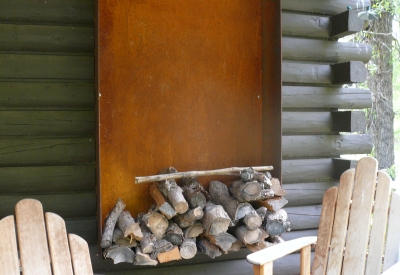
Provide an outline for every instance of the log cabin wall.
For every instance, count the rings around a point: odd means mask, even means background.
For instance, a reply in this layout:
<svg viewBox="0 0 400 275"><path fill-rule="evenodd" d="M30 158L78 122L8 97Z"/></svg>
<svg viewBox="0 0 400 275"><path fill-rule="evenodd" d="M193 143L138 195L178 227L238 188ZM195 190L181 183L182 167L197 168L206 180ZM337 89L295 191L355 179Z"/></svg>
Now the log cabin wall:
<svg viewBox="0 0 400 275"><path fill-rule="evenodd" d="M96 249L97 238L95 180L95 146L94 137L95 125L94 102L94 32L93 28L94 0L54 0L50 1L26 0L0 2L0 125L1 129L0 180L0 218L13 213L16 202L25 197L37 198L43 203L45 211L56 212L66 219L68 231L84 237L91 245L93 265L96 274L127 274L132 272L132 266L128 264L113 265L110 261L101 260ZM289 203L285 208L289 215L293 231L282 236L287 240L303 235L315 235L318 224L320 207L323 192L331 186L337 184L337 176L351 166L353 162L337 159L340 154L370 153L373 141L364 133L365 123L359 110L370 107L372 98L368 90L344 88L335 81L354 82L363 81L363 64L369 60L371 52L368 45L337 42L337 38L347 31L340 30L337 35L331 32L332 21L343 22L341 17L332 17L346 10L347 5L356 6L357 1L337 0L326 1L308 0L282 0L282 65L283 149L282 176ZM193 259L170 265L141 269L141 274L152 274L156 271L165 274L230 274L234 271L239 274L252 274L252 267L243 260L248 250L223 256L212 261L206 256L200 254ZM298 255L292 255L275 263L277 274L298 274ZM345 137L339 132L359 132ZM351 112L335 112L339 109L351 109Z"/></svg>

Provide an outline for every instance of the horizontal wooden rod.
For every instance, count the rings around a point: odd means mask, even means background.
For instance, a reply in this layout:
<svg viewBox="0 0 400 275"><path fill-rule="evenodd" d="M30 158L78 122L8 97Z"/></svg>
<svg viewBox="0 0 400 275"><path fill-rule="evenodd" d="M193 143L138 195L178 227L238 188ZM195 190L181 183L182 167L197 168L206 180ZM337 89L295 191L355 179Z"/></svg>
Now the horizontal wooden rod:
<svg viewBox="0 0 400 275"><path fill-rule="evenodd" d="M207 176L222 175L233 175L249 167L232 167L230 168L226 168L213 170L201 171L195 171L183 172L167 174L157 175L151 176L135 177L135 184L139 184L144 183L164 180L171 179L175 179L189 177ZM273 166L259 166L255 167L251 167L256 171L268 171L273 170Z"/></svg>

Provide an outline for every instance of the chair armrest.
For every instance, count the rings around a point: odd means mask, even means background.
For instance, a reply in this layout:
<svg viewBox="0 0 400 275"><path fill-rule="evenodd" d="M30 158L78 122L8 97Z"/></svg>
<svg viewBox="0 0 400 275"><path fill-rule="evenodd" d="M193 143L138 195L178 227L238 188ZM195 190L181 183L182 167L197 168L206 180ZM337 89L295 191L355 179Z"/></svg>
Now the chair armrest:
<svg viewBox="0 0 400 275"><path fill-rule="evenodd" d="M388 269L381 274L383 275L396 275L400 274L400 262L398 262L392 266Z"/></svg>
<svg viewBox="0 0 400 275"><path fill-rule="evenodd" d="M285 242L272 246L248 255L246 260L253 265L260 265L260 266L273 261L284 256L301 249L312 244L316 243L317 239L316 235L311 237L304 237Z"/></svg>

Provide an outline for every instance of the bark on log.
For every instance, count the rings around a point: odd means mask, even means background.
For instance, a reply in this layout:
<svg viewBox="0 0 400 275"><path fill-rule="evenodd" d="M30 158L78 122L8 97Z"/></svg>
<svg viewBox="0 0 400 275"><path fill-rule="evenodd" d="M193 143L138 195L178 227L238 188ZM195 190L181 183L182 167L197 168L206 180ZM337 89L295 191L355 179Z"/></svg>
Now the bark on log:
<svg viewBox="0 0 400 275"><path fill-rule="evenodd" d="M283 209L281 209L275 212L269 211L265 219L265 227L264 227L268 234L272 236L278 236L287 231L290 231L290 224L287 220L287 212Z"/></svg>
<svg viewBox="0 0 400 275"><path fill-rule="evenodd" d="M183 233L181 228L176 224L170 221L167 229L165 235L165 239L170 242L174 245L181 245L183 241Z"/></svg>
<svg viewBox="0 0 400 275"><path fill-rule="evenodd" d="M158 188L156 183L155 183L150 186L150 194L153 198L155 201L157 205L157 209L168 219L170 219L178 214L177 213L173 208L165 199Z"/></svg>
<svg viewBox="0 0 400 275"><path fill-rule="evenodd" d="M204 213L201 206L198 207L190 210L183 214L179 215L174 218L175 223L181 228L184 228L188 227L192 225L198 220L202 219Z"/></svg>
<svg viewBox="0 0 400 275"><path fill-rule="evenodd" d="M250 251L255 252L259 251L266 248L270 247L274 245L273 243L266 241L264 241L262 242L250 245L246 245L246 246Z"/></svg>
<svg viewBox="0 0 400 275"><path fill-rule="evenodd" d="M168 251L173 249L173 245L171 243L164 239L159 239L161 240L156 240L154 243L154 249L152 253L150 255L151 258L155 260L160 253Z"/></svg>
<svg viewBox="0 0 400 275"><path fill-rule="evenodd" d="M267 214L268 210L266 207L262 206L260 207L256 210L256 212L260 217L262 221L264 221Z"/></svg>
<svg viewBox="0 0 400 275"><path fill-rule="evenodd" d="M262 233L260 229L258 228L254 230L252 230L248 229L245 225L241 225L233 229L233 235L234 235L241 241L245 244L245 245L258 243L261 237Z"/></svg>
<svg viewBox="0 0 400 275"><path fill-rule="evenodd" d="M282 189L282 186L278 178L272 178L271 181L271 188L275 195L276 196L284 196L286 195L286 191Z"/></svg>
<svg viewBox="0 0 400 275"><path fill-rule="evenodd" d="M208 200L210 199L208 193L200 184L196 179L192 178L186 179L187 178L183 179L183 194L185 198L189 204L190 208L194 208L199 207L203 208Z"/></svg>
<svg viewBox="0 0 400 275"><path fill-rule="evenodd" d="M183 230L185 240L186 239L191 238L195 238L197 237L205 230L204 225L200 222L195 222L194 224L188 227Z"/></svg>
<svg viewBox="0 0 400 275"><path fill-rule="evenodd" d="M151 259L149 255L142 252L142 250L140 246L139 246L137 247L136 248L136 256L134 261L134 265L154 266L155 266L159 263L157 262L159 261Z"/></svg>
<svg viewBox="0 0 400 275"><path fill-rule="evenodd" d="M117 226L124 232L124 236L139 241L143 238L143 235L141 231L140 226L139 224L135 222L129 211L123 211L120 215L117 221Z"/></svg>
<svg viewBox="0 0 400 275"><path fill-rule="evenodd" d="M140 245L142 249L142 252L148 254L154 251L154 242L156 241L156 237L154 236L150 230L146 225L144 221L140 218L140 225L143 236L142 240L140 241Z"/></svg>
<svg viewBox="0 0 400 275"><path fill-rule="evenodd" d="M268 210L273 211L277 211L289 202L283 197L274 197L268 199L257 201L256 205L257 204L259 206L263 206L267 208Z"/></svg>
<svg viewBox="0 0 400 275"><path fill-rule="evenodd" d="M210 257L214 259L214 258L222 255L222 254L219 248L206 239L198 239L197 242L197 246L200 252L203 252Z"/></svg>
<svg viewBox="0 0 400 275"><path fill-rule="evenodd" d="M193 237L193 239L189 238L190 239L185 239L181 246L180 247L180 254L183 259L188 259L192 258L196 255L197 251L196 241Z"/></svg>
<svg viewBox="0 0 400 275"><path fill-rule="evenodd" d="M253 230L257 229L258 228L262 225L263 220L261 218L257 213L258 212L254 211L248 214L243 218L243 222L247 227L248 229Z"/></svg>
<svg viewBox="0 0 400 275"><path fill-rule="evenodd" d="M125 207L126 205L123 200L119 198L116 203L116 204L113 209L109 214L105 222L101 241L100 246L103 248L107 248L111 246L112 242L113 232L118 218L121 213Z"/></svg>
<svg viewBox="0 0 400 275"><path fill-rule="evenodd" d="M202 219L202 222L207 233L213 235L217 235L227 231L228 228L231 222L231 220L221 205L216 205L208 202L204 209L204 215Z"/></svg>
<svg viewBox="0 0 400 275"><path fill-rule="evenodd" d="M241 203L237 200L235 198L231 197L229 193L228 188L224 183L217 181L211 181L209 185L209 192L213 203L220 205L226 210L229 216L233 220L238 220L242 218L247 214L254 210L250 204L246 203Z"/></svg>
<svg viewBox="0 0 400 275"><path fill-rule="evenodd" d="M182 190L173 179L169 180L165 180L161 182L158 183L158 187L161 192L164 196L171 204L176 212L179 214L183 214L184 213L188 210L189 206L182 193L183 192Z"/></svg>
<svg viewBox="0 0 400 275"><path fill-rule="evenodd" d="M105 259L113 259L114 264L125 262L133 263L135 256L135 254L132 249L129 248L125 246L119 245L113 245L104 250L103 255Z"/></svg>
<svg viewBox="0 0 400 275"><path fill-rule="evenodd" d="M155 212L151 212L143 216L142 220L145 224L155 236L158 240L163 239L165 236L165 232L168 227L169 223L165 216L161 214Z"/></svg>
<svg viewBox="0 0 400 275"><path fill-rule="evenodd" d="M261 192L262 188L261 184L255 180L246 182L240 180L232 183L229 188L230 193L240 202L248 202L256 200L260 197Z"/></svg>
<svg viewBox="0 0 400 275"><path fill-rule="evenodd" d="M138 246L136 240L129 237L129 238L124 236L124 232L120 229L116 227L113 234L113 243L120 245L126 246L130 248Z"/></svg>
<svg viewBox="0 0 400 275"><path fill-rule="evenodd" d="M232 244L236 242L238 240L234 236L226 232L224 232L220 234L214 236L209 234L203 233L203 236L206 238L213 244L220 248L220 250L225 254L229 252L227 251L231 248Z"/></svg>
<svg viewBox="0 0 400 275"><path fill-rule="evenodd" d="M180 260L182 259L178 246L174 246L171 250L164 252L159 253L157 256L159 263L163 263L172 261L176 260Z"/></svg>
<svg viewBox="0 0 400 275"><path fill-rule="evenodd" d="M240 251L241 248L246 246L239 240L236 240L231 246L228 250L228 254L230 252L236 252Z"/></svg>

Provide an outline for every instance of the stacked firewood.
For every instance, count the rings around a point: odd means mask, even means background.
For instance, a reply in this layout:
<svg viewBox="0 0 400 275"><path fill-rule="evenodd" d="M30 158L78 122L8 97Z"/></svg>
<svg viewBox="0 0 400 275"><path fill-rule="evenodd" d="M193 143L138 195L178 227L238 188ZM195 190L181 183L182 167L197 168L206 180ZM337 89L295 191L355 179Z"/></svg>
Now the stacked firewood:
<svg viewBox="0 0 400 275"><path fill-rule="evenodd" d="M279 236L290 229L290 224L287 220L287 213L281 208L288 202L282 197L284 193L278 179L272 178L268 172L258 172L251 168L240 171L240 180L235 181L228 186L219 181L210 181L208 193L194 177L182 177L179 186L173 178L168 177L151 184L150 193L156 203L147 213L141 213L134 219L128 211L124 211L125 204L120 198L105 220L101 244L104 257L113 259L114 263L129 262L138 265L154 265L175 260L193 258L198 251L203 252L212 258L247 247L253 252L283 241ZM175 168L171 167L162 170L159 174L178 174Z"/></svg>

